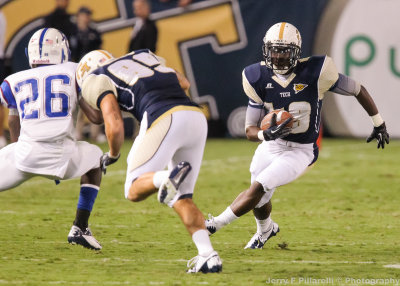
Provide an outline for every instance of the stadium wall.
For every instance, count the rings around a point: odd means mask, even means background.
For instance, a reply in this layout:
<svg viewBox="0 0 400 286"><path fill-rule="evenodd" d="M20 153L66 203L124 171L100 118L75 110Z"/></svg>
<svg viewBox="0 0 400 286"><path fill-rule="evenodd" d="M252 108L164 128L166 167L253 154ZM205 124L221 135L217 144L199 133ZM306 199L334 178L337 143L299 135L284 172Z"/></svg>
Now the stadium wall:
<svg viewBox="0 0 400 286"><path fill-rule="evenodd" d="M301 31L303 39L302 56L306 57L314 53L321 54L327 53L333 57L340 71L349 74L362 82L377 100L378 106L387 122L392 135L400 138L400 130L393 130L395 121L392 117L399 75L396 68L396 37L390 37L387 24L398 26L393 16L393 22L379 21L380 17L385 18L383 14L372 16L374 9L383 13L387 7L392 11L398 11L400 4L395 0L387 0L383 2L378 0L287 0L283 1L269 0L194 0L192 4L185 8L176 7L174 1L164 4L156 0L152 0L153 12L151 16L156 21L159 31L157 53L167 59L168 64L186 75L192 83L189 94L193 99L202 105L209 121L209 136L228 136L239 137L244 135L244 119L247 100L241 85L241 73L244 67L252 63L262 60L262 39L267 28L276 22L285 21L294 24ZM43 17L54 9L55 0L2 0L0 6L7 19L6 52L13 72L28 68L24 50L30 37L43 23ZM131 32L136 20L133 16L131 0L70 0L69 13L74 14L82 4L93 8L93 18L103 37L103 48L118 56L126 54ZM368 117L361 107L353 107L354 100L335 95L325 97L324 123L330 134L340 136L365 136L372 130ZM356 9L362 6L370 11L369 19ZM352 113L352 120L348 120L348 110L360 110Z"/></svg>

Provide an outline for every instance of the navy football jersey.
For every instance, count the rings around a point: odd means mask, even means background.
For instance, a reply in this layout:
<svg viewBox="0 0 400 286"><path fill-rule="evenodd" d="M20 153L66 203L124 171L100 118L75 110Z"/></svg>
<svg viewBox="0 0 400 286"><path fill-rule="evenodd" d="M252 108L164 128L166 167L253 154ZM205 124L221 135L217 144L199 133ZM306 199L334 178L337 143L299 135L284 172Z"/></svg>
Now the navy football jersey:
<svg viewBox="0 0 400 286"><path fill-rule="evenodd" d="M162 114L174 107L179 106L194 106L198 107L197 103L192 102L182 89L178 79L174 70L165 66L161 63L159 58L148 50L138 50L119 58L113 60L93 71L85 80L82 86L82 95L94 108L99 109L100 103L103 97L109 93L113 93L116 97L121 110L131 113L138 121L142 121L144 113L147 112L148 127Z"/></svg>
<svg viewBox="0 0 400 286"><path fill-rule="evenodd" d="M306 144L307 143L315 143L318 138L321 124L321 116L322 100L325 92L334 86L338 79L338 72L331 58L324 56L315 56L307 58L300 59L293 71L288 77L279 77L273 73L271 69L266 67L264 62L253 64L245 68L243 72L243 89L250 99L249 103L252 107L261 108L265 108L269 111L277 109L283 109L290 112L294 118L294 123L291 133L283 139L290 141Z"/></svg>

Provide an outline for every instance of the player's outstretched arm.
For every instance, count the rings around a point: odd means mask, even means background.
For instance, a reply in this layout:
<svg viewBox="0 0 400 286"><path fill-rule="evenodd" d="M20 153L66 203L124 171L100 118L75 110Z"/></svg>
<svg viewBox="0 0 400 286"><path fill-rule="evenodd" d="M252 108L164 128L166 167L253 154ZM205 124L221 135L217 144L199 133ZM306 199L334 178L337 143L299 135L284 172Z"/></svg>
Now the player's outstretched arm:
<svg viewBox="0 0 400 286"><path fill-rule="evenodd" d="M345 75L339 73L339 77L335 85L331 90L336 93L348 96L355 96L360 104L366 111L371 118L372 119L374 128L371 134L367 139L367 143L375 139L377 140L378 148L382 147L383 150L385 143L389 144L389 135L386 129L385 123L382 118L374 101L364 86L359 83L353 79Z"/></svg>
<svg viewBox="0 0 400 286"><path fill-rule="evenodd" d="M371 134L367 139L367 143L375 139L377 140L377 148L384 148L385 144L389 144L389 135L386 129L385 123L379 113L374 101L364 86L361 85L360 92L356 97L361 106L363 107L371 118L373 122L374 128Z"/></svg>

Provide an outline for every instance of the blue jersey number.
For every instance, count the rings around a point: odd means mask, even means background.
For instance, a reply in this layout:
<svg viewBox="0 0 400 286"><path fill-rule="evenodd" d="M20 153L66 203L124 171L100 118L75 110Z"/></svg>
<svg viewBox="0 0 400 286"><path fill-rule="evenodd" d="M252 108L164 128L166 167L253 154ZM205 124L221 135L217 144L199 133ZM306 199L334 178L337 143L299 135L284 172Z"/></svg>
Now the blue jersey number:
<svg viewBox="0 0 400 286"><path fill-rule="evenodd" d="M68 116L69 110L69 99L67 94L63 93L56 93L52 92L52 83L57 80L61 80L62 84L66 85L70 85L70 78L66 75L53 75L46 78L45 83L45 112L48 117L64 117ZM58 101L60 102L59 106L61 107L53 111L53 101Z"/></svg>
<svg viewBox="0 0 400 286"><path fill-rule="evenodd" d="M32 110L25 110L25 106L27 105L31 105L32 103L37 101L38 97L38 83L37 79L30 79L23 81L16 84L15 89L15 93L19 93L24 85L29 85L31 89L31 96L28 97L20 101L20 108L22 111L22 116L21 114L22 119L35 119L39 117L39 113L37 109Z"/></svg>
<svg viewBox="0 0 400 286"><path fill-rule="evenodd" d="M69 85L71 81L70 77L66 75L53 75L45 78L44 95L44 99L45 115L48 117L64 117L68 116L69 112L69 99L68 94L55 92L52 91L53 84ZM15 92L18 93L20 92L23 86L28 86L25 88L30 88L31 94L20 102L20 108L22 112L21 119L38 119L40 115L39 112L40 106L37 101L39 96L38 79L29 79L18 83L15 86Z"/></svg>

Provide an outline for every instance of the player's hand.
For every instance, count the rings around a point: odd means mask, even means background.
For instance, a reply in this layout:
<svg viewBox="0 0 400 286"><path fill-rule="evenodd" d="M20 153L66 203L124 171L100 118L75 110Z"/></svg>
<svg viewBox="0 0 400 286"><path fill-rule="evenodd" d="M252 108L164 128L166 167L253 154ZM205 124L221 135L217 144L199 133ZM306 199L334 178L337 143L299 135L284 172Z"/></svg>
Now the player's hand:
<svg viewBox="0 0 400 286"><path fill-rule="evenodd" d="M274 140L280 138L282 138L288 136L291 130L291 128L286 125L291 122L292 118L287 119L282 123L278 125L277 124L276 119L277 115L273 113L271 120L270 127L262 132L265 140L267 141Z"/></svg>
<svg viewBox="0 0 400 286"><path fill-rule="evenodd" d="M120 156L120 153L115 157L110 156L109 153L109 152L105 153L104 153L100 159L100 167L104 174L106 174L106 172L107 166L108 166L117 162Z"/></svg>
<svg viewBox="0 0 400 286"><path fill-rule="evenodd" d="M380 146L383 150L386 142L386 144L389 144L389 135L386 129L385 123L383 123L379 126L374 128L370 136L366 139L367 143L371 142L374 139L378 140L377 141L377 147L379 150Z"/></svg>

